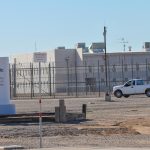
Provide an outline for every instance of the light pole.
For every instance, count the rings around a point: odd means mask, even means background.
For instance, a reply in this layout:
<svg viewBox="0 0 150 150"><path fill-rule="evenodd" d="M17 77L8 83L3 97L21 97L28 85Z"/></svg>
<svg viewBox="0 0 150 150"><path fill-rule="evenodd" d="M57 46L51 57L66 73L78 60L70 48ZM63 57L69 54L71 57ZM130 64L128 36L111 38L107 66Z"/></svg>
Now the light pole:
<svg viewBox="0 0 150 150"><path fill-rule="evenodd" d="M104 42L105 56L105 77L106 83L105 96L105 101L111 101L111 97L110 92L108 86L108 78L107 69L108 71L107 66L107 53L106 48L107 50L106 43L106 31L107 33L106 28L104 25L104 34L103 32L104 38Z"/></svg>

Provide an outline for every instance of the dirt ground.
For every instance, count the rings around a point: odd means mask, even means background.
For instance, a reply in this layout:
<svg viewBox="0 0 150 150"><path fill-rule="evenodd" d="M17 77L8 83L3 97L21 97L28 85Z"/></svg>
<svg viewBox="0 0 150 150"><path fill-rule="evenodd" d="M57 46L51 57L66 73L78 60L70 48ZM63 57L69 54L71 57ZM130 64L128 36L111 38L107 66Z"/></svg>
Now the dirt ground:
<svg viewBox="0 0 150 150"><path fill-rule="evenodd" d="M44 148L51 147L69 147L67 146L76 147L82 146L87 147L146 147L150 147L150 99L143 95L139 96L132 96L128 98L124 98L118 99L112 96L112 102L105 102L103 96L99 98L79 98L65 99L65 102L68 112L81 112L82 104L87 104L87 120L82 122L69 123L61 124L52 123L52 122L47 123L43 123L42 128L42 144ZM32 123L26 124L0 124L0 146L5 145L21 145L28 149L33 148L39 148L39 128L38 124ZM13 102L16 106L17 113L24 113L39 112L39 105L38 100L14 100ZM42 112L54 112L55 106L58 106L58 99L46 99L42 101Z"/></svg>

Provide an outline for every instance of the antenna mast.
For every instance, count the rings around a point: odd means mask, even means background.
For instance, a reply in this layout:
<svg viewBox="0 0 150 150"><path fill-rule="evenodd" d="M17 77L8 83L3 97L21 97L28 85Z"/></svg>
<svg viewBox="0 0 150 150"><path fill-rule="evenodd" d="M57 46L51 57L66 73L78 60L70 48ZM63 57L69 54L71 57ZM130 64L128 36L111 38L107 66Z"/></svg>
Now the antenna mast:
<svg viewBox="0 0 150 150"><path fill-rule="evenodd" d="M126 44L129 42L124 40L126 39L122 38L120 43L124 44L123 45L123 50L125 53L126 45Z"/></svg>

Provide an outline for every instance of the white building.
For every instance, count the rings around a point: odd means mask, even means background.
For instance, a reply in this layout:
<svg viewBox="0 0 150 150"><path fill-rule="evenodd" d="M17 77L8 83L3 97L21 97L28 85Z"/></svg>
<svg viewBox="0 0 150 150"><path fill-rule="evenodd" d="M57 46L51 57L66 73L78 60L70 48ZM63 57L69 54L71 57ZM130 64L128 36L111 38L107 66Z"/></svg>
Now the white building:
<svg viewBox="0 0 150 150"><path fill-rule="evenodd" d="M87 90L94 91L104 90L106 77L105 76L105 64L104 43L92 43L90 47L86 47L85 43L78 43L75 48L69 49L64 48L66 47L59 47L54 50L47 51L47 60L48 60L46 64L42 64L43 73L42 80L43 86L43 91L46 93L58 93L65 92L69 93L73 91L83 91ZM132 78L141 78L147 81L150 81L150 53L148 49L148 44L145 44L146 52L131 52L133 51L125 52L107 53L107 57L108 79L110 88L115 84L125 81ZM24 68L31 68L31 63L33 63L33 53L25 54L13 56L11 58L11 64L16 60L16 67L18 71ZM31 70L28 75L20 76L16 77L16 84L19 84L28 77L28 89L24 86L20 91L23 91L29 93L31 88ZM34 64L32 71L34 72L32 78L34 83L38 83L38 64ZM38 94L38 87L34 87L34 92ZM48 68L46 70L44 73L44 68ZM17 91L19 91L18 87Z"/></svg>

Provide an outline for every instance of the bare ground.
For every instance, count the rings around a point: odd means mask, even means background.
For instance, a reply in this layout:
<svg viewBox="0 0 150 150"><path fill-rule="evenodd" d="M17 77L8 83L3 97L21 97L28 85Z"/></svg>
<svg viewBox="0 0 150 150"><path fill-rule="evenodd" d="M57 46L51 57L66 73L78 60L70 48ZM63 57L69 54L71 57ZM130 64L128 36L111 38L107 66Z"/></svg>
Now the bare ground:
<svg viewBox="0 0 150 150"><path fill-rule="evenodd" d="M133 97L118 99L112 97L113 102L108 102L104 101L103 97L97 98L90 98L66 99L65 101L68 112L81 112L82 104L87 104L87 121L81 122L61 124L51 123L43 123L42 130L43 137L42 139L43 147L69 147L67 146L78 147L80 146L89 147L150 147L150 98L143 96L133 96ZM30 124L0 124L0 146L5 145L21 145L27 148L39 148L39 128L38 124L28 123ZM16 100L12 102L16 104L17 113L34 112L39 112L39 107L38 100ZM58 105L58 100L48 99L50 100L42 100L42 112L54 112L54 107Z"/></svg>

